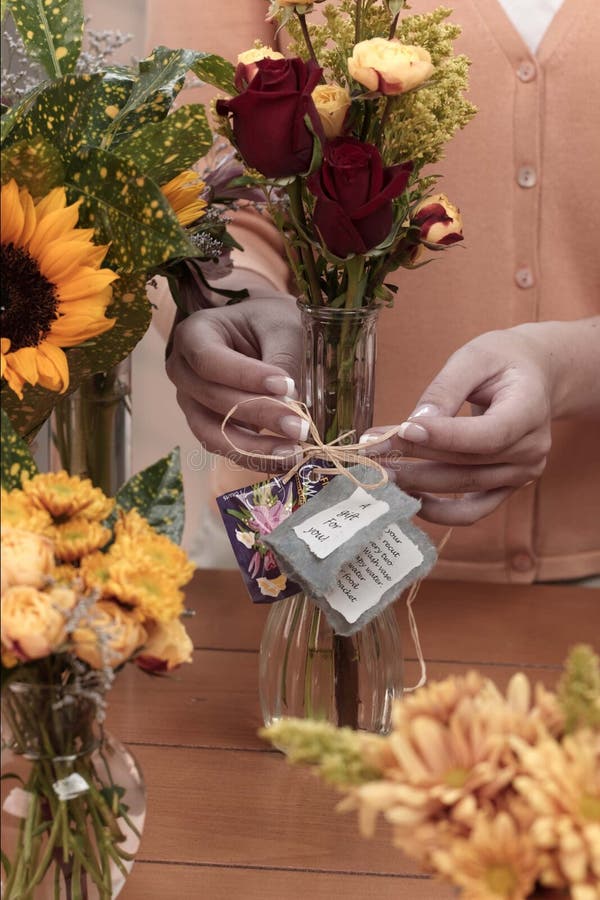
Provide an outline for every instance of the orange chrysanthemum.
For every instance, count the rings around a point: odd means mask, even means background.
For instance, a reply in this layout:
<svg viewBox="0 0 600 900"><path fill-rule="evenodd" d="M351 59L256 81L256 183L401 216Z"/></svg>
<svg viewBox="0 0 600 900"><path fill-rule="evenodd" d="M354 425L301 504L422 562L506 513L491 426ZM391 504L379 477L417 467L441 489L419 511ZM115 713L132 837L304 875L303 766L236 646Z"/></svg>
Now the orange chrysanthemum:
<svg viewBox="0 0 600 900"><path fill-rule="evenodd" d="M115 504L114 499L108 497L88 479L83 479L78 476L70 476L65 470L55 473L43 473L23 480L23 491L36 507L47 511L54 520L63 521L79 516L89 521L103 521L111 512Z"/></svg>
<svg viewBox="0 0 600 900"><path fill-rule="evenodd" d="M21 400L25 383L63 393L69 385L68 361L63 349L76 346L103 333L112 327L115 320L106 318L105 314L112 297L111 285L118 276L109 268L100 268L108 247L93 244L93 229L76 228L80 201L68 206L64 187L55 188L35 204L27 188L20 188L12 178L1 189L1 213L0 236L3 279L1 339L1 375Z"/></svg>

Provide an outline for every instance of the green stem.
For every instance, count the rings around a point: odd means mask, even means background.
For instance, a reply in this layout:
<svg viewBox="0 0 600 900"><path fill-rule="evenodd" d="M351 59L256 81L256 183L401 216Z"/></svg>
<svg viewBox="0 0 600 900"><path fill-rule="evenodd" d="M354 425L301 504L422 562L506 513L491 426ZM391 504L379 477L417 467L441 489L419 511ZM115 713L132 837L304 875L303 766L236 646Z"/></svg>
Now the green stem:
<svg viewBox="0 0 600 900"><path fill-rule="evenodd" d="M305 672L304 687L304 702L307 718L314 718L313 699L312 694L313 676L313 669L315 657L318 652L317 643L321 614L321 610L318 607L313 606L311 623L309 632Z"/></svg>
<svg viewBox="0 0 600 900"><path fill-rule="evenodd" d="M304 269L304 276L308 284L308 301L315 306L320 304L322 294L315 260L311 249L305 242L303 236L299 235L300 251ZM293 216L305 234L307 230L307 225L302 197L303 186L301 177L296 177L288 187L288 195L290 199L290 208Z"/></svg>
<svg viewBox="0 0 600 900"><path fill-rule="evenodd" d="M319 64L312 42L307 24L305 15L300 13L296 12L297 17L300 23L302 34L310 57L318 66Z"/></svg>
<svg viewBox="0 0 600 900"><path fill-rule="evenodd" d="M394 38L397 27L399 21L400 11L398 11L394 17L391 24L388 39L391 40Z"/></svg>
<svg viewBox="0 0 600 900"><path fill-rule="evenodd" d="M355 44L360 42L361 38L362 12L362 0L356 0L355 23Z"/></svg>

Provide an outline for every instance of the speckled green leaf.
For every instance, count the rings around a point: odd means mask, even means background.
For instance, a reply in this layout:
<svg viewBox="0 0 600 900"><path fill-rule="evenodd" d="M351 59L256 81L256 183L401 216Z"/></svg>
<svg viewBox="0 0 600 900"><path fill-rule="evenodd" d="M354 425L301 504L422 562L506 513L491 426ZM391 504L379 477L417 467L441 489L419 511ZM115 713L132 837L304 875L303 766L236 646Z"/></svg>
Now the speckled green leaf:
<svg viewBox="0 0 600 900"><path fill-rule="evenodd" d="M127 356L136 345L147 330L151 317L151 307L147 297L145 275L123 277L113 284L113 300L107 311L108 317L116 317L117 321L111 330L79 347L72 348L65 351L68 359L70 378L69 393L75 390L83 380L93 374L110 369ZM2 407L6 410L19 434L26 437L34 433L50 414L60 395L40 387L25 386L21 402L3 381L1 391Z"/></svg>
<svg viewBox="0 0 600 900"><path fill-rule="evenodd" d="M0 22L3 22L7 8L7 0L0 0Z"/></svg>
<svg viewBox="0 0 600 900"><path fill-rule="evenodd" d="M135 508L152 526L157 531L166 535L176 543L180 543L184 525L184 500L179 448L175 448L170 454L136 475L117 493L116 500L119 507L125 510Z"/></svg>
<svg viewBox="0 0 600 900"><path fill-rule="evenodd" d="M34 476L38 470L27 445L16 432L4 407L1 412L1 452L0 474L2 487L8 490L21 487L21 473L25 471Z"/></svg>
<svg viewBox="0 0 600 900"><path fill-rule="evenodd" d="M42 93L46 86L46 82L32 89L22 101L18 105L9 108L5 107L0 124L0 138L3 146L10 141L12 141L12 133L14 128L22 122L28 111L35 103L37 96ZM17 141L18 135L15 139Z"/></svg>
<svg viewBox="0 0 600 900"><path fill-rule="evenodd" d="M105 80L101 73L77 75L69 75L54 82L46 83L30 104L23 104L16 112L16 117L10 135L10 144L20 140L29 140L36 135L40 135L54 145L60 153L65 163L84 145L100 145L110 125L126 101L131 89L131 82L123 80Z"/></svg>
<svg viewBox="0 0 600 900"><path fill-rule="evenodd" d="M80 210L80 225L95 227L97 239L100 243L112 242L106 263L122 272L129 273L143 269L147 271L170 259L194 254L194 249L159 187L129 160L120 159L112 153L95 148L87 148L80 151L67 173L66 180L72 199L84 198Z"/></svg>
<svg viewBox="0 0 600 900"><path fill-rule="evenodd" d="M9 0L9 7L20 35L25 44L29 58L40 63L52 79L73 71L80 52L84 23L82 0Z"/></svg>
<svg viewBox="0 0 600 900"><path fill-rule="evenodd" d="M199 53L197 59L191 67L193 72L203 81L224 91L229 94L236 94L236 90L234 81L235 73L235 68L232 63L215 54L207 53Z"/></svg>
<svg viewBox="0 0 600 900"><path fill-rule="evenodd" d="M2 184L6 182L14 177L19 185L27 187L34 198L41 198L53 188L64 183L64 170L60 155L54 146L39 136L36 136L29 141L21 141L14 144L2 153Z"/></svg>
<svg viewBox="0 0 600 900"><path fill-rule="evenodd" d="M212 144L213 138L204 107L199 104L190 104L178 109L159 124L150 124L142 127L131 137L120 144L118 150L119 156L125 156L130 159L158 184L162 185L185 169L189 168L208 151Z"/></svg>

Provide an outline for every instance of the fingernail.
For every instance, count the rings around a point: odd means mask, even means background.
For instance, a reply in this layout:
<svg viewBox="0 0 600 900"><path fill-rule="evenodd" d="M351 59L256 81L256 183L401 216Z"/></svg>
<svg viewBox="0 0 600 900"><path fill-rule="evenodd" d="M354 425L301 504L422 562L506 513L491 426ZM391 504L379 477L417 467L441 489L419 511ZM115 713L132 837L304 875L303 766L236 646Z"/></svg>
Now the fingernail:
<svg viewBox="0 0 600 900"><path fill-rule="evenodd" d="M359 444L363 444L363 446L359 448L358 453L361 455L366 455L371 454L375 456L380 456L386 453L392 449L391 442L388 440L382 443L377 444L376 446L370 447L369 444L373 441L374 437L372 436L367 440L363 440L364 436L359 439Z"/></svg>
<svg viewBox="0 0 600 900"><path fill-rule="evenodd" d="M284 397L293 395L296 390L294 380L288 376L268 376L264 382L264 387L267 392L275 395Z"/></svg>
<svg viewBox="0 0 600 900"><path fill-rule="evenodd" d="M398 436L403 439L415 443L423 443L427 441L429 437L429 435L426 429L420 425L409 422L404 422L399 427L397 431Z"/></svg>
<svg viewBox="0 0 600 900"><path fill-rule="evenodd" d="M423 404L425 405L418 406L412 414L407 418L411 419L421 417L434 416L438 416L440 412L439 408L433 404Z"/></svg>
<svg viewBox="0 0 600 900"><path fill-rule="evenodd" d="M309 425L307 421L297 416L290 415L284 416L279 420L279 427L281 432L287 436L302 441L306 441L309 429Z"/></svg>
<svg viewBox="0 0 600 900"><path fill-rule="evenodd" d="M272 451L272 455L284 458L294 457L300 455L302 452L302 448L298 445L279 445L274 447Z"/></svg>
<svg viewBox="0 0 600 900"><path fill-rule="evenodd" d="M373 441L377 440L378 436L374 434L363 434L359 439L359 444L366 444Z"/></svg>

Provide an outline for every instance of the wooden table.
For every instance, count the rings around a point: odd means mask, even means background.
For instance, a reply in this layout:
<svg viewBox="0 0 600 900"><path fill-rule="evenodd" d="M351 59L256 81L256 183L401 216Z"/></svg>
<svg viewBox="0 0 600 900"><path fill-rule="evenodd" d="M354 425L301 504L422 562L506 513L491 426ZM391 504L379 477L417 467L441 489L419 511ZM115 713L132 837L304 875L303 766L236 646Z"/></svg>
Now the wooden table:
<svg viewBox="0 0 600 900"><path fill-rule="evenodd" d="M146 826L136 866L121 896L125 900L330 900L338 895L349 900L451 900L452 892L421 873L416 865L391 847L385 824L371 842L359 837L354 815L337 815L333 810L339 796L307 770L289 766L283 756L258 739L256 732L261 723L257 694L258 646L268 607L251 605L237 572L200 571L189 588L189 606L198 613L189 625L196 648L194 662L167 679L152 679L130 666L120 674L110 696L109 729L132 749L143 770L149 794ZM569 647L578 641L600 642L600 589L560 586L503 586L428 581L422 586L416 608L430 679L476 667L503 687L517 668L552 687ZM405 626L406 684L412 684L417 674L414 652ZM402 623L406 623L403 604L397 604Z"/></svg>

